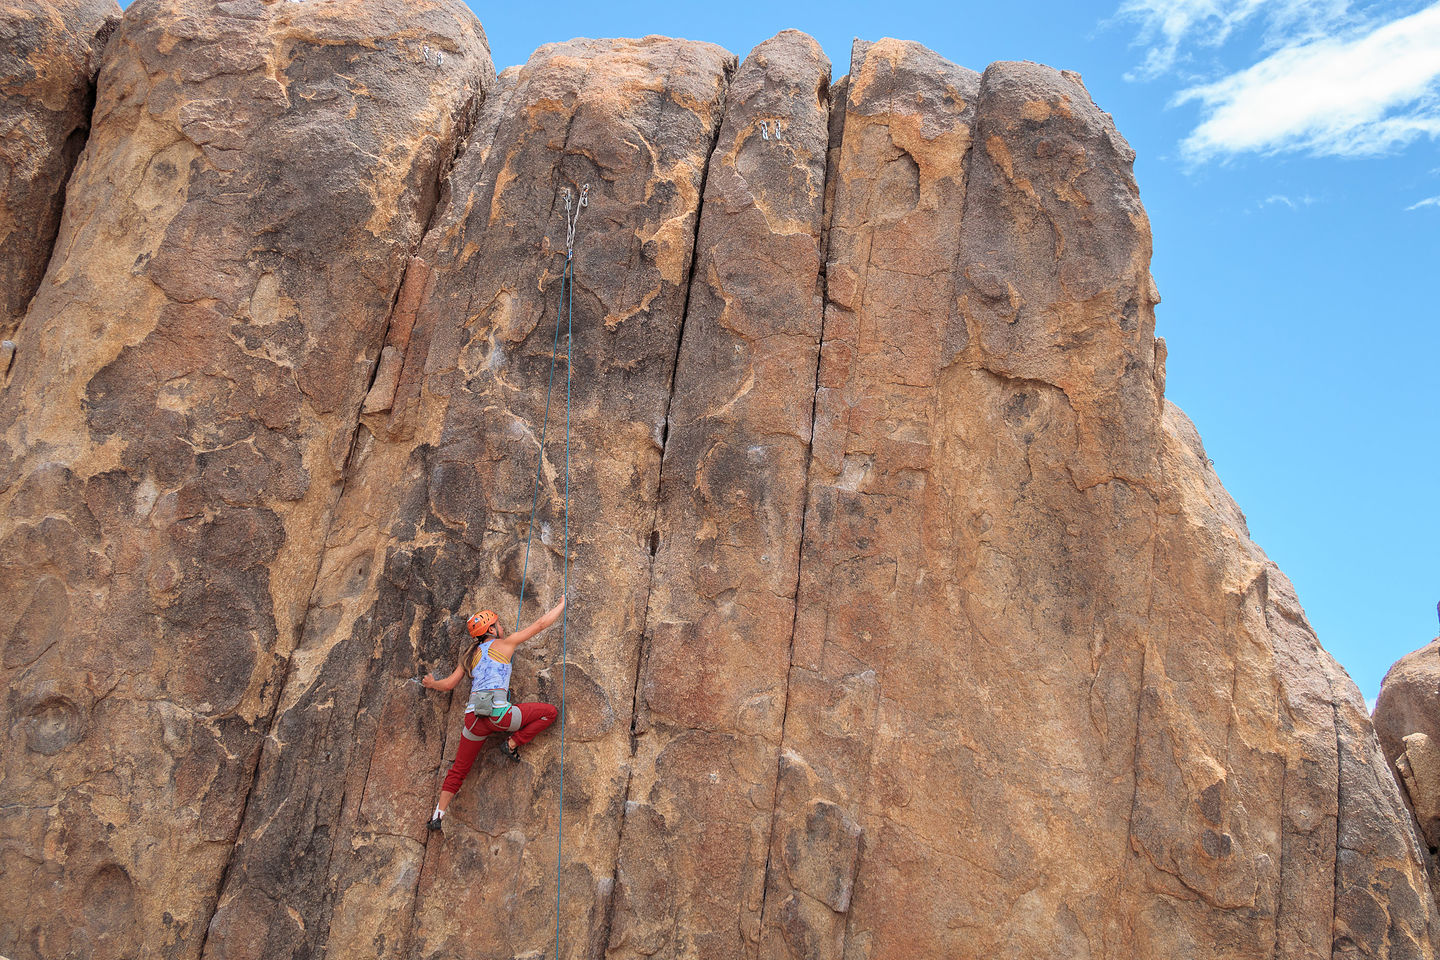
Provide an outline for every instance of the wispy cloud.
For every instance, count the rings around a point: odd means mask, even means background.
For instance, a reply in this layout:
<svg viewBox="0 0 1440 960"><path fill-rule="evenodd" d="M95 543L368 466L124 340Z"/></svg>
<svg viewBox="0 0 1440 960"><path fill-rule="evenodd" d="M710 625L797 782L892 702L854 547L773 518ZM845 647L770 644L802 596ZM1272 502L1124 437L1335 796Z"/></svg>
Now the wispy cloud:
<svg viewBox="0 0 1440 960"><path fill-rule="evenodd" d="M1136 22L1139 30L1137 44L1147 48L1144 63L1135 71L1127 75L1127 79L1152 79L1166 73L1187 57L1181 51L1183 44L1217 49L1227 42L1235 30L1257 22L1263 25L1267 46L1276 46L1321 36L1349 17L1349 0L1123 0L1117 13L1118 18Z"/></svg>
<svg viewBox="0 0 1440 960"><path fill-rule="evenodd" d="M1425 207L1433 206L1440 207L1440 196L1433 196L1419 201L1405 208L1405 212L1413 211Z"/></svg>
<svg viewBox="0 0 1440 960"><path fill-rule="evenodd" d="M1284 194L1272 194L1260 203L1259 207L1282 205L1292 210L1297 210L1304 206L1309 206L1315 202L1315 198L1308 194L1294 199Z"/></svg>
<svg viewBox="0 0 1440 960"><path fill-rule="evenodd" d="M1440 0L1400 17L1394 3L1377 4L1357 13L1346 0L1124 0L1119 15L1139 21L1141 43L1149 46L1140 74L1152 78L1174 68L1188 45L1222 47L1240 25L1264 25L1264 56L1252 65L1211 82L1191 86L1178 94L1174 103L1199 102L1203 120L1182 143L1182 152L1193 163L1246 152L1268 154L1296 151L1319 155L1349 156L1381 154L1423 137L1440 138Z"/></svg>

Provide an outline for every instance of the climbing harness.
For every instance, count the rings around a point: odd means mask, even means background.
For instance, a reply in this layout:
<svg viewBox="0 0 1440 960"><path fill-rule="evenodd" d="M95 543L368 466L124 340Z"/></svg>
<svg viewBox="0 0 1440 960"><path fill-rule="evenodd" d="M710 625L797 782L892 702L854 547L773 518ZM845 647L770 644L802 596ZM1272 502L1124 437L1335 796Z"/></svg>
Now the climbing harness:
<svg viewBox="0 0 1440 960"><path fill-rule="evenodd" d="M522 725L523 718L520 710L504 700L504 691L480 691L487 695L485 710L476 709L474 713L478 717L489 719L493 726L503 731L512 733L519 730ZM461 736L472 741L484 741L488 735L476 735L471 733L468 727L462 724ZM496 692L502 696L490 699ZM476 701L472 694L471 705ZM493 702L494 710L489 707Z"/></svg>
<svg viewBox="0 0 1440 960"><path fill-rule="evenodd" d="M568 574L569 560L568 541L570 502L570 461L573 336L573 253L576 228L580 214L588 205L589 183L581 187L577 202L570 188L565 189L566 258L562 280L546 397L539 448L530 522L528 527L520 593L520 607L522 611L528 568L528 561L538 505L538 495L558 352L562 313L566 321L567 356L565 410L564 519L562 549L562 597L568 598ZM560 949L560 877L563 864L563 808L565 701L565 671L568 649L567 609L561 611L562 641L560 698L558 719L560 730L559 767L561 790L557 831L556 927L555 956L558 960ZM516 630L520 627L520 613L517 609ZM517 726L518 730L519 711L515 710Z"/></svg>
<svg viewBox="0 0 1440 960"><path fill-rule="evenodd" d="M497 719L509 711L512 705L508 702L507 695L508 691L502 688L474 690L466 703L469 710L479 716Z"/></svg>

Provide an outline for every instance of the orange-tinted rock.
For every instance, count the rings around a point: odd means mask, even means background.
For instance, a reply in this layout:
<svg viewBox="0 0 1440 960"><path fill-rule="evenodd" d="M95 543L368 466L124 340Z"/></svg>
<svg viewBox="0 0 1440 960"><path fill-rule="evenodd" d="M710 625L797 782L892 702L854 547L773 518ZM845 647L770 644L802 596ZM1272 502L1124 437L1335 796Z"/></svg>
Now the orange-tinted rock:
<svg viewBox="0 0 1440 960"><path fill-rule="evenodd" d="M557 856L561 791L558 728L531 744L518 767L487 754L452 804L443 835L428 843L415 910L415 953L468 956L477 943L506 956L545 952L559 931L567 957L602 953L631 752L633 699L645 628L645 604L665 427L704 179L734 58L716 46L654 37L639 41L575 41L541 47L523 68L482 174L486 186L464 226L464 249L450 278L437 278L433 309L450 330L464 317L454 390L432 457L428 485L429 509L453 532L439 559L456 588L451 629L421 652L425 662L448 671L458 651L454 638L466 607L491 606L511 623L533 616L559 595L564 528L564 333L545 450L523 618L516 615L564 265L563 190L589 185L589 205L579 218L575 254L570 541L570 591L566 630L554 629L516 655L516 698L558 700L563 671L566 693L563 862ZM464 696L456 696L446 727L446 759L457 744ZM465 889L467 904L507 904L503 909L469 909L454 897ZM421 822L429 808L416 806L410 815Z"/></svg>
<svg viewBox="0 0 1440 960"><path fill-rule="evenodd" d="M1165 549L1157 580L1172 631L1186 642L1183 659L1171 644L1147 647L1147 702L1139 716L1142 735L1137 768L1144 771L1136 797L1138 848L1155 867L1142 889L1183 888L1206 896L1146 911L1141 944L1171 943L1180 928L1255 954L1262 949L1284 956L1433 956L1434 908L1424 890L1422 861L1393 781L1385 771L1357 688L1318 644L1288 580L1247 538L1243 519L1213 473L1192 425L1171 405L1165 414L1166 441L1162 461L1170 487L1162 511Z"/></svg>
<svg viewBox="0 0 1440 960"><path fill-rule="evenodd" d="M458 737L465 696L430 694L405 681L428 669L448 675L460 651L468 609L490 605L514 623L564 262L563 189L590 185L577 240L572 540L576 597L568 621L566 784L566 883L566 940L588 944L607 908L622 802L664 424L703 182L732 58L714 46L649 37L642 41L578 41L541 48L524 68L503 75L446 187L446 198L399 294L390 332L399 372L366 414L315 586L310 617L280 700L273 750L267 745L214 926L240 947L210 956L258 956L303 949L402 957L469 955L477 942L510 956L542 949L553 940L559 757L554 731L530 746L518 768L481 759L452 805L441 836L423 829ZM538 525L529 561L526 617L557 597L563 520L564 344L549 425ZM517 697L558 698L562 635L553 630L517 656ZM292 849L319 835L325 856L295 858ZM473 903L506 902L518 888L526 895L506 910L471 910Z"/></svg>
<svg viewBox="0 0 1440 960"><path fill-rule="evenodd" d="M1354 687L1319 650L1282 577L1253 545L1180 414L1163 408L1161 351L1154 338L1148 226L1129 170L1133 154L1075 77L1031 64L993 64L980 79L910 44L858 44L849 83L829 245L826 315L795 634L760 956L1303 956L1355 946L1389 956L1430 956L1434 913L1393 786L1379 768Z"/></svg>
<svg viewBox="0 0 1440 960"><path fill-rule="evenodd" d="M307 613L324 538L403 268L435 204L437 181L492 72L479 24L460 2L322 4L139 0L128 9L101 65L93 130L73 177L53 261L16 337L21 347L0 402L0 591L11 601L3 617L6 745L0 758L8 817L0 897L13 904L45 888L50 906L5 929L0 951L11 957L199 955L219 882L233 851L259 749ZM447 51L443 70L425 65L423 46Z"/></svg>
<svg viewBox="0 0 1440 960"><path fill-rule="evenodd" d="M861 817L867 793L881 687L874 667L840 651L872 644L875 652L903 639L915 598L891 590L913 574L897 565L913 563L924 489L919 480L929 442L925 424L938 371L954 351L945 334L954 303L952 278L959 252L967 157L973 132L979 77L914 44L888 40L873 44L857 43L848 83L829 234L825 331L820 366L799 592L760 956L842 956L854 896L863 832ZM894 922L922 932L930 922L905 910L886 910ZM924 872L914 871L910 882L925 884ZM933 896L947 895L943 882Z"/></svg>
<svg viewBox="0 0 1440 960"><path fill-rule="evenodd" d="M668 420L647 624L648 641L637 698L635 755L627 795L609 951L611 956L744 957L754 953L769 842L770 806L782 727L816 362L821 324L820 255L827 146L829 63L814 40L792 30L752 50L728 89L725 117L709 167L696 261Z"/></svg>
<svg viewBox="0 0 1440 960"><path fill-rule="evenodd" d="M0 951L12 956L542 956L587 957L1434 957L1436 922L1416 833L1351 682L1319 646L1288 581L1254 544L1187 419L1164 399L1164 343L1155 340L1149 233L1125 142L1073 74L1012 62L975 74L909 42L856 43L850 75L833 85L815 42L790 31L760 45L740 68L719 47L660 38L555 43L493 81L476 26L461 7L138 0L101 76L96 126L74 184L52 269L29 311L0 410L4 677L2 895L16 905L33 889L60 890L74 910L0 910ZM568 623L520 649L514 695L566 702L565 724L543 734L516 765L483 755L436 835L423 829L457 740L465 696L423 692L411 678L452 670L475 607L526 621L560 594L564 544L566 337L552 369L564 258L563 194L589 184L575 262Z"/></svg>
<svg viewBox="0 0 1440 960"><path fill-rule="evenodd" d="M0 4L0 337L9 338L18 326L45 270L60 221L67 181L86 140L94 98L94 80L101 51L121 14L116 0L6 0Z"/></svg>

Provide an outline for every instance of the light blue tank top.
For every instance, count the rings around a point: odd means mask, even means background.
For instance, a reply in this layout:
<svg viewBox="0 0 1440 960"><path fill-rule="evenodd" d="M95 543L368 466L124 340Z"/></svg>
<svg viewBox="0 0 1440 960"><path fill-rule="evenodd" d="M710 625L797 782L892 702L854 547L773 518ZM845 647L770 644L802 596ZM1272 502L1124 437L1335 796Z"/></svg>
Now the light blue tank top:
<svg viewBox="0 0 1440 960"><path fill-rule="evenodd" d="M472 679L471 692L494 689L501 690L508 690L513 665L508 662L502 662L490 656L490 648L494 641L492 640L481 645L478 659L471 673Z"/></svg>

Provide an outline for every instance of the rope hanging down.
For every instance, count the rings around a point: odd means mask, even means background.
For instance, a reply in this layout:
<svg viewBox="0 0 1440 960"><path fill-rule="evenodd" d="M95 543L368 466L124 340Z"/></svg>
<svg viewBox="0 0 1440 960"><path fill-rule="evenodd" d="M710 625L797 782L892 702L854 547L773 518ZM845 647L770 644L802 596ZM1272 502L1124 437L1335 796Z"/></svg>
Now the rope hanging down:
<svg viewBox="0 0 1440 960"><path fill-rule="evenodd" d="M522 611L528 570L528 563L535 522L555 370L557 360L562 313L566 320L567 363L565 408L564 519L562 551L562 596L567 599L567 607L561 612L562 634L561 675L559 712L560 742L559 751L560 797L558 801L555 958L559 960L560 944L560 887L563 856L563 794L565 715L565 672L568 649L568 572L569 562L568 539L570 503L570 460L573 335L573 251L576 227L581 211L588 206L589 185L585 184L580 191L577 204L572 205L572 194L569 188L565 189L566 259L562 280L546 397L538 455L531 516L527 536L520 593L520 607ZM517 609L517 631L520 626L520 613Z"/></svg>

